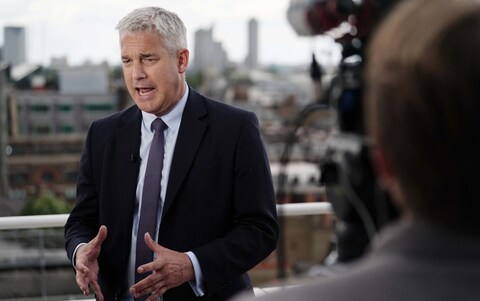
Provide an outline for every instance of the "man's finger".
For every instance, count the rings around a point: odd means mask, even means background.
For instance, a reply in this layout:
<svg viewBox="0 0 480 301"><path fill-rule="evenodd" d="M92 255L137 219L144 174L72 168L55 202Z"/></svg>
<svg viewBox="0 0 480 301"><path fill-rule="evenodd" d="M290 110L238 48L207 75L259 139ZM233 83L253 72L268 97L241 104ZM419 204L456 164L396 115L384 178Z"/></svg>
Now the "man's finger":
<svg viewBox="0 0 480 301"><path fill-rule="evenodd" d="M90 283L91 286L93 291L94 291L98 299L98 300L103 301L104 299L103 293L102 292L100 286L99 286L97 281L94 281Z"/></svg>
<svg viewBox="0 0 480 301"><path fill-rule="evenodd" d="M140 296L144 295L149 294L155 290L157 285L159 281L161 281L160 277L154 273L142 280L134 284L130 289L130 293L135 296Z"/></svg>
<svg viewBox="0 0 480 301"><path fill-rule="evenodd" d="M76 278L76 280L77 284L84 295L87 296L89 295L89 286L88 282L89 282L87 277L81 273L77 273Z"/></svg>
<svg viewBox="0 0 480 301"><path fill-rule="evenodd" d="M151 238L150 234L147 231L144 236L144 240L148 247L154 252L158 254L160 252L165 248L160 245L155 241Z"/></svg>
<svg viewBox="0 0 480 301"><path fill-rule="evenodd" d="M85 288L81 289L84 295L84 296L88 296L89 294L89 290L87 285L87 288Z"/></svg>
<svg viewBox="0 0 480 301"><path fill-rule="evenodd" d="M99 230L96 236L92 241L93 245L96 246L100 246L106 238L107 236L107 230L106 226L102 225L99 229Z"/></svg>
<svg viewBox="0 0 480 301"><path fill-rule="evenodd" d="M138 282L138 283L131 287L130 292L133 296L137 298L151 293L153 288L152 287L152 286L144 282L144 280L140 281L142 282Z"/></svg>
<svg viewBox="0 0 480 301"><path fill-rule="evenodd" d="M82 262L77 262L76 266L75 267L76 271L77 269L77 273L81 273L85 275L88 275L89 271L88 267Z"/></svg>
<svg viewBox="0 0 480 301"><path fill-rule="evenodd" d="M155 252L157 248L159 245L153 240L148 232L144 234L144 240L147 245L151 250Z"/></svg>
<svg viewBox="0 0 480 301"><path fill-rule="evenodd" d="M158 265L158 260L159 256L158 255L161 251L163 248L154 241L151 237L147 231L144 236L144 240L146 244L153 252L157 254L157 260L147 263L141 266L137 269L137 272L140 273L152 272L155 270L160 268Z"/></svg>

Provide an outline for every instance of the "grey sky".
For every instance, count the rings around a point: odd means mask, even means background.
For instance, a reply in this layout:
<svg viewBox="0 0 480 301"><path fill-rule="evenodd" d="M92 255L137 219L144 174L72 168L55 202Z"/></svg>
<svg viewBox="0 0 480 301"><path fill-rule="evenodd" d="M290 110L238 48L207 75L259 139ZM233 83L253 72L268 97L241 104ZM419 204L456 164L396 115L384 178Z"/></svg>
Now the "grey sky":
<svg viewBox="0 0 480 301"><path fill-rule="evenodd" d="M118 34L114 28L120 18L135 8L145 6L159 6L175 12L181 17L187 27L189 48L193 50L193 36L196 29L214 26L214 38L222 43L231 61L240 62L245 58L247 46L247 20L254 16L259 22L259 59L261 64L308 64L311 58L312 50L321 55L332 47L328 39L322 37L308 38L297 36L286 20L286 11L291 0L86 0L0 0L0 26L18 25L27 27L27 57L30 62L48 64L51 57L66 56L70 64L80 64L87 60L97 63L105 60L112 64L119 64ZM3 30L0 30L0 43L3 44Z"/></svg>

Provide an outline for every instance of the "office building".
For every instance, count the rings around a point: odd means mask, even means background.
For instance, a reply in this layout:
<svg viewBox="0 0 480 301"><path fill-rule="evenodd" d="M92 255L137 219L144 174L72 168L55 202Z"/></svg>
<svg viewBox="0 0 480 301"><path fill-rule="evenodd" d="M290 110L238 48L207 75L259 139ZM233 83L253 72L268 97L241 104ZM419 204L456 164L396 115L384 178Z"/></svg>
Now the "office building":
<svg viewBox="0 0 480 301"><path fill-rule="evenodd" d="M14 90L9 97L8 108L8 144L9 152L7 158L9 191L7 205L12 211L7 213L17 214L28 200L35 198L41 191L46 189L65 199L73 202L74 198L78 164L83 147L87 130L93 121L111 114L122 108L124 102L118 90L112 90L110 86L109 71L107 64L72 67L64 64L60 64L56 67L58 71L58 89L36 88Z"/></svg>
<svg viewBox="0 0 480 301"><path fill-rule="evenodd" d="M26 46L25 27L20 27L9 26L4 28L4 44L2 58L3 56L3 61L13 66L21 64L26 62Z"/></svg>
<svg viewBox="0 0 480 301"><path fill-rule="evenodd" d="M248 22L248 51L247 56L245 60L245 64L247 68L251 69L255 69L258 65L258 22L257 20L252 18Z"/></svg>
<svg viewBox="0 0 480 301"><path fill-rule="evenodd" d="M222 43L214 40L213 37L213 27L206 29L200 29L195 32L194 52L193 65L190 69L190 71L195 73L202 72L217 74L222 72L226 69L228 62L227 54L223 48Z"/></svg>

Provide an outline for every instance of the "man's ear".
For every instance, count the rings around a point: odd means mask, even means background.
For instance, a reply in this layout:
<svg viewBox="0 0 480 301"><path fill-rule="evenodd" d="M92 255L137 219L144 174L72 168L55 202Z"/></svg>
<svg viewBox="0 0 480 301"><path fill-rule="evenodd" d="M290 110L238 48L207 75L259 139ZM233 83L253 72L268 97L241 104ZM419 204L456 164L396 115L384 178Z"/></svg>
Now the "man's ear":
<svg viewBox="0 0 480 301"><path fill-rule="evenodd" d="M189 61L189 50L184 48L185 49L182 49L178 50L177 55L178 72L182 74L185 73L187 69Z"/></svg>
<svg viewBox="0 0 480 301"><path fill-rule="evenodd" d="M388 183L393 180L395 176L390 164L387 159L384 152L381 148L377 146L373 146L370 151L374 167L378 177L381 181L381 183L388 186Z"/></svg>
<svg viewBox="0 0 480 301"><path fill-rule="evenodd" d="M393 169L391 164L384 152L380 147L375 146L370 149L371 157L373 162L373 166L379 179L380 183L389 193L395 203L402 208L405 209L406 206L404 196L399 182L395 172Z"/></svg>

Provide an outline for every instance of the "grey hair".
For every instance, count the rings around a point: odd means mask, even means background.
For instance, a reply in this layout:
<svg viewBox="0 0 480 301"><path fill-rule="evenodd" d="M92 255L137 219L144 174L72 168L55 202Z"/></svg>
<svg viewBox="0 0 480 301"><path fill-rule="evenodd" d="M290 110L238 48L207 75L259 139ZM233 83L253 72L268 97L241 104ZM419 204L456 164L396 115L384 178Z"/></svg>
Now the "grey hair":
<svg viewBox="0 0 480 301"><path fill-rule="evenodd" d="M116 27L120 35L127 32L149 31L157 31L163 39L167 50L172 54L183 48L187 48L186 29L182 20L174 13L158 7L145 7L134 10L120 20Z"/></svg>

